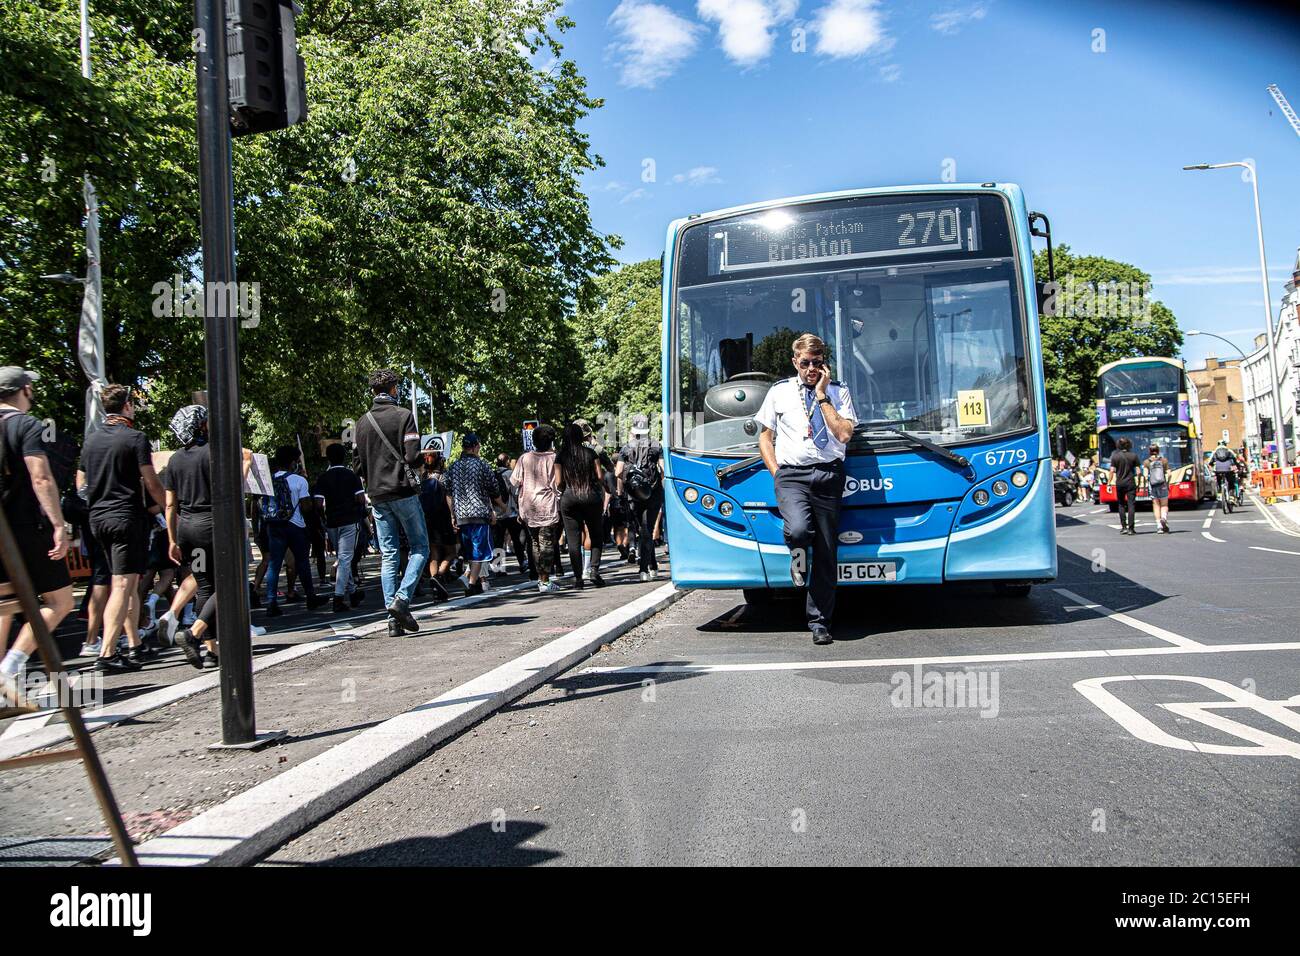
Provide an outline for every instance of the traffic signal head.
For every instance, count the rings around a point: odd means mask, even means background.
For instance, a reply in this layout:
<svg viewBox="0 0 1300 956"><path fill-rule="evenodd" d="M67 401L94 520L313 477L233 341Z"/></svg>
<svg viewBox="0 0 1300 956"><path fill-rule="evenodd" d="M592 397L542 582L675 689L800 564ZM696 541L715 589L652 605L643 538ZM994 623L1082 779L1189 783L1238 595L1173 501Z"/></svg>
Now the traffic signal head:
<svg viewBox="0 0 1300 956"><path fill-rule="evenodd" d="M303 121L307 114L303 61L297 50L295 20L300 8L289 0L226 0L227 62L231 127L234 136L283 129Z"/></svg>

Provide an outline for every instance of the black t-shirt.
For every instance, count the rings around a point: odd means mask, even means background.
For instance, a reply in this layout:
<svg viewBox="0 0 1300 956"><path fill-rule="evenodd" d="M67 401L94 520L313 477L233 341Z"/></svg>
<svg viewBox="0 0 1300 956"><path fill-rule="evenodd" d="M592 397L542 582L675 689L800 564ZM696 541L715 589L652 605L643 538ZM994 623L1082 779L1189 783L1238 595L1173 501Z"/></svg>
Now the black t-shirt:
<svg viewBox="0 0 1300 956"><path fill-rule="evenodd" d="M35 529L46 523L32 485L25 457L46 455L43 439L43 424L31 415L11 412L5 414L0 425L0 439L5 442L4 461L7 474L4 480L5 493L4 512L11 525L25 529Z"/></svg>
<svg viewBox="0 0 1300 956"><path fill-rule="evenodd" d="M148 515L144 504L141 468L153 464L149 442L143 433L125 425L109 424L87 437L82 454L82 468L87 480L87 493L92 520L138 518L143 519Z"/></svg>
<svg viewBox="0 0 1300 956"><path fill-rule="evenodd" d="M1112 454L1110 461L1111 467L1115 474L1117 486L1131 486L1136 484L1136 475L1140 462L1135 452L1118 450Z"/></svg>
<svg viewBox="0 0 1300 956"><path fill-rule="evenodd" d="M602 487L597 476L597 466L600 456L589 447L584 445L577 448L577 460L572 473L562 465L561 472L565 487L565 492L572 496L583 497L593 497L602 495Z"/></svg>
<svg viewBox="0 0 1300 956"><path fill-rule="evenodd" d="M210 465L210 446L205 444L192 446L176 452L169 458L163 477L165 487L176 494L180 513L182 517L209 516L212 508Z"/></svg>
<svg viewBox="0 0 1300 956"><path fill-rule="evenodd" d="M318 479L312 491L313 496L325 500L325 525L329 528L337 528L359 523L362 517L362 510L358 495L363 489L362 482L357 474L345 466L331 466Z"/></svg>

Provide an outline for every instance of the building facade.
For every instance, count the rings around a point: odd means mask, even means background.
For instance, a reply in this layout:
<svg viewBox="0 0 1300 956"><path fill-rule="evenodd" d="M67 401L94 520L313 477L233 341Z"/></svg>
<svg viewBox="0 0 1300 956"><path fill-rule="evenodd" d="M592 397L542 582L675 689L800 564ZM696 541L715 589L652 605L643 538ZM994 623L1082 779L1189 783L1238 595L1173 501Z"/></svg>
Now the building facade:
<svg viewBox="0 0 1300 956"><path fill-rule="evenodd" d="M1220 439L1225 439L1234 450L1246 443L1247 433L1246 425L1247 405L1244 398L1242 359L1221 360L1215 357L1208 357L1204 368L1187 370L1187 374L1195 388L1198 400L1196 404L1196 418L1197 430L1205 450L1213 448Z"/></svg>
<svg viewBox="0 0 1300 956"><path fill-rule="evenodd" d="M1266 336L1262 333L1256 337L1255 347L1242 365L1243 387L1245 402L1245 430L1247 447L1252 459L1267 451L1284 437L1294 454L1297 408L1300 404L1300 266L1300 249L1298 249L1292 276L1286 284L1275 333L1283 421L1280 428L1274 427L1274 442L1263 442L1261 431L1273 418L1271 375L1266 346Z"/></svg>

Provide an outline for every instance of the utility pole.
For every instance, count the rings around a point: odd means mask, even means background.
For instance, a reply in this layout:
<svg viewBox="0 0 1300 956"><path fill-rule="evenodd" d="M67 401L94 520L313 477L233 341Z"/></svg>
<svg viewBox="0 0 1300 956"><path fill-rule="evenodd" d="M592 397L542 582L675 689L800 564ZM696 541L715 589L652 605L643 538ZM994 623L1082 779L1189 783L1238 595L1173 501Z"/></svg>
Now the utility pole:
<svg viewBox="0 0 1300 956"><path fill-rule="evenodd" d="M100 256L98 203L95 190L88 174L83 174L83 192L86 214L87 269L83 285L83 299L78 338L78 360L91 385L86 392L84 435L90 435L104 418L99 393L107 382L102 309L102 274ZM88 0L80 0L80 44L82 75L88 81L91 77L90 43L91 31L89 20Z"/></svg>
<svg viewBox="0 0 1300 956"><path fill-rule="evenodd" d="M207 556L214 573L220 608L216 628L220 652L220 684L223 746L248 746L256 743L249 617L238 372L238 312L220 307L229 297L207 294L207 290L229 288L235 280L233 193L226 40L225 0L195 0L195 23L197 30L197 110L203 259L207 381L212 492L214 554Z"/></svg>

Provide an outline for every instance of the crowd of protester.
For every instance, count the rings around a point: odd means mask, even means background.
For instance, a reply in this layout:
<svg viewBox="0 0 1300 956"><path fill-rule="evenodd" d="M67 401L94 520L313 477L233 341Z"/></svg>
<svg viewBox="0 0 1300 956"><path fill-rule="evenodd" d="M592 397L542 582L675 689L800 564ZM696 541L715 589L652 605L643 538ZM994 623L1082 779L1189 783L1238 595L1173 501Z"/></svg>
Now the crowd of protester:
<svg viewBox="0 0 1300 956"><path fill-rule="evenodd" d="M354 445L329 444L324 468L309 481L300 447L284 445L268 457L272 493L248 496L249 564L257 561L249 586L249 602L272 618L284 613L281 605L301 601L307 610L346 613L365 605L369 589L362 562L373 546L379 553L379 586L391 636L414 634L421 628L410 608L419 596L446 602L457 588L466 596L482 594L511 564L544 594L562 589L558 579L570 575L573 590L605 586L602 567L609 552L637 567L641 582L658 577L656 548L663 545L663 455L644 414L633 418L630 440L611 456L584 419L573 420L559 433L548 423L531 430L531 447L516 459L502 451L489 461L477 434L466 433L457 459L449 464L440 447L423 447L413 413L398 401L400 377L382 368L369 376L372 403L356 424ZM182 406L169 421L176 448L157 474L149 440L136 426L132 391L110 384L100 394L106 421L86 437L75 478L53 474L44 423L30 415L39 375L11 365L0 370L0 454L3 458L3 504L52 633L74 607L73 588L66 559L74 528L90 571L81 608L87 631L81 651L104 674L137 670L164 646L177 646L195 668L218 668L210 458L205 406ZM9 645L13 616L0 617L0 689L11 695L35 647L31 628L23 625ZM247 448L242 455L246 479L255 456ZM10 579L0 565L0 586Z"/></svg>

